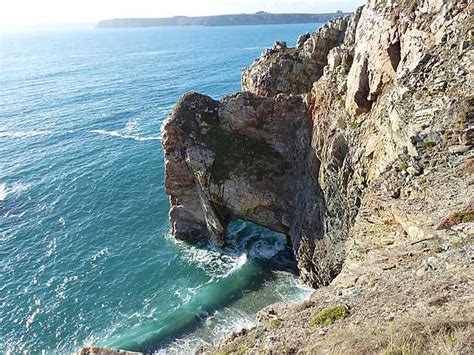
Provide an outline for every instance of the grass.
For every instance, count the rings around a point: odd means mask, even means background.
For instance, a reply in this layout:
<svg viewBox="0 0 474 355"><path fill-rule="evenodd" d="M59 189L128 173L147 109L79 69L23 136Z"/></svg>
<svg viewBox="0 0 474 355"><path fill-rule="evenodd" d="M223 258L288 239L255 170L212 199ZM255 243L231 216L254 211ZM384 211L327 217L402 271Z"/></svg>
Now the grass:
<svg viewBox="0 0 474 355"><path fill-rule="evenodd" d="M443 247L442 246L438 244L438 245L435 246L432 250L433 254L437 254L441 253L445 251Z"/></svg>
<svg viewBox="0 0 474 355"><path fill-rule="evenodd" d="M342 305L337 305L330 307L318 310L314 316L310 320L310 326L327 326L331 325L338 320L347 318L349 315L349 306L340 304Z"/></svg>
<svg viewBox="0 0 474 355"><path fill-rule="evenodd" d="M405 3L407 13L413 13L418 4L418 0L406 0Z"/></svg>
<svg viewBox="0 0 474 355"><path fill-rule="evenodd" d="M468 322L442 321L435 322L425 321L412 321L404 320L387 328L380 324L374 325L368 329L357 326L345 327L333 334L327 339L331 344L331 354L358 354L411 355L429 355L438 354L443 355L470 354L472 349L472 324ZM313 353L312 349L307 349L309 353Z"/></svg>

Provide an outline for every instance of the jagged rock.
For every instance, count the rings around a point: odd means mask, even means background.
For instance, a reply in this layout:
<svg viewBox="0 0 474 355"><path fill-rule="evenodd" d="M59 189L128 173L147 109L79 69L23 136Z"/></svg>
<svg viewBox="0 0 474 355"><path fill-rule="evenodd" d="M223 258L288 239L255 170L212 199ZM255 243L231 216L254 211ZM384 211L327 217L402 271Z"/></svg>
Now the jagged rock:
<svg viewBox="0 0 474 355"><path fill-rule="evenodd" d="M242 73L242 87L243 91L248 91L265 96L274 96L280 93L293 94L302 94L310 91L313 83L322 75L324 66L327 64L327 56L330 50L343 42L345 35L345 31L348 25L349 19L347 17L333 21L322 27L315 33L311 34L304 42L303 46L296 48L286 48L281 47L278 51L270 51L266 53L258 60Z"/></svg>
<svg viewBox="0 0 474 355"><path fill-rule="evenodd" d="M301 48L303 47L305 43L310 37L310 33L308 32L298 37L296 44L296 48L300 49Z"/></svg>
<svg viewBox="0 0 474 355"><path fill-rule="evenodd" d="M463 154L469 151L471 148L470 146L458 145L453 145L455 146L450 146L448 149L451 154Z"/></svg>
<svg viewBox="0 0 474 355"><path fill-rule="evenodd" d="M465 3L430 0L415 2L409 12L406 4L374 0L351 15L329 23L308 36L304 35L294 48L279 46L265 53L242 74L242 92L216 101L198 94L189 94L179 102L164 126L163 136L166 164L166 191L170 195L172 232L180 239L203 238L221 246L224 242L227 224L234 219L245 219L283 233L290 238L303 280L315 286L327 284L340 272L347 250L343 246L346 240L359 234L357 227L364 218L359 212L372 204L402 204L409 198L425 215L413 222L411 207L396 209L391 216L410 238L427 236L436 209L453 209L464 196L452 195L462 187L468 192L467 179L462 176L470 166L464 155L451 156L447 146L456 144L465 132L472 133L469 113L456 100L470 97L473 85L467 80L454 83L450 80L460 71L468 73L470 63L466 55L459 57L457 49L469 33L469 16ZM372 194L379 197L367 200Z"/></svg>
<svg viewBox="0 0 474 355"><path fill-rule="evenodd" d="M287 43L284 41L277 41L273 44L272 49L273 50L278 50L276 51L280 50L288 48L287 47Z"/></svg>
<svg viewBox="0 0 474 355"><path fill-rule="evenodd" d="M166 174L165 185L172 204L170 215L173 234L180 239L202 238L211 240L217 245L224 245L227 225L233 220L244 219L288 235L291 241L304 280L314 285L328 283L341 266L341 253L328 252L344 240L344 234L332 240L323 239L327 209L324 202L324 195L317 181L319 162L311 150L311 123L306 104L301 97L282 95L267 99L247 92L226 97L219 101L197 94L187 94L177 105L164 126L163 135ZM339 138L333 142L333 154L339 165L343 163L346 152L343 139Z"/></svg>

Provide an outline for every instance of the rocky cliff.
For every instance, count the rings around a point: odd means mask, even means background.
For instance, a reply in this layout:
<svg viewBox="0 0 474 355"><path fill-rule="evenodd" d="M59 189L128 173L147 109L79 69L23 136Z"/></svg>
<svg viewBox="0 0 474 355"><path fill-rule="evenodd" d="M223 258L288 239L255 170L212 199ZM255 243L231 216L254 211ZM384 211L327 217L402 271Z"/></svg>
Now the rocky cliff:
<svg viewBox="0 0 474 355"><path fill-rule="evenodd" d="M188 94L181 99L164 125L163 136L166 164L166 189L171 201L170 219L174 235L180 239L204 238L223 246L228 222L237 219L248 220L285 234L290 238L303 280L313 286L332 285L318 290L310 303L303 307L267 311L256 328L233 337L221 350L226 351L252 350L265 352L328 351L337 344L337 327L331 344L324 340L328 326L347 317L363 333L369 331L371 322L398 324L419 312L427 312L436 322L448 318L459 326L442 324L443 334L461 337L472 325L472 261L474 160L472 155L474 122L471 69L472 60L470 2L462 0L370 0L366 5L350 16L330 22L315 33L302 35L294 49L278 42L243 72L242 91L217 101L199 94ZM429 301L440 289L445 290L438 301ZM312 338L319 347L308 347L307 338ZM329 322L321 313L326 303ZM472 331L468 343L472 346Z"/></svg>

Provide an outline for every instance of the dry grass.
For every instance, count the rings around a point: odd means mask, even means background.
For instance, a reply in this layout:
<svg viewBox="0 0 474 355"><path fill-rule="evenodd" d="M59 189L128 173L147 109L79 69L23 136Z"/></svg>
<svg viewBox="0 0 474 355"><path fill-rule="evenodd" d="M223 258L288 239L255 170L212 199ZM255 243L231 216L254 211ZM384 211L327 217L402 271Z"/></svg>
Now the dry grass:
<svg viewBox="0 0 474 355"><path fill-rule="evenodd" d="M313 301L311 300L307 300L302 303L296 306L295 309L299 312L306 310L306 309L314 307L317 304Z"/></svg>
<svg viewBox="0 0 474 355"><path fill-rule="evenodd" d="M451 215L442 221L443 222L439 225L438 229L448 229L456 225L463 223L473 222L474 220L474 209L468 208L467 209L459 211Z"/></svg>
<svg viewBox="0 0 474 355"><path fill-rule="evenodd" d="M398 355L418 354L422 355L435 354L455 354L466 355L474 353L474 345L473 326L472 322L423 322L410 320L385 329L380 324L369 329L353 326L349 328L341 328L340 332L332 334L328 341L332 344L330 354L371 354Z"/></svg>

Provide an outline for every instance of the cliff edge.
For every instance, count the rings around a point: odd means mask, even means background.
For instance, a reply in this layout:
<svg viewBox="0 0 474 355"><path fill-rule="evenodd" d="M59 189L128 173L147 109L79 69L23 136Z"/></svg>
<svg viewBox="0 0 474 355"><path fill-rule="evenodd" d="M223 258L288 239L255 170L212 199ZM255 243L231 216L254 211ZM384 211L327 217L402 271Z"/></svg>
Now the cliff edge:
<svg viewBox="0 0 474 355"><path fill-rule="evenodd" d="M234 335L219 348L200 350L204 352L245 353L358 353L394 351L470 353L473 349L473 262L474 179L473 137L474 121L472 87L471 2L460 0L372 0L350 16L330 22L315 33L302 35L293 49L277 42L242 74L242 92L217 100L195 93L184 95L163 126L163 144L165 151L166 189L171 201L170 219L174 235L180 239L205 238L220 246L225 243L227 225L234 219L247 220L285 234L291 241L302 279L318 289L309 302L297 307L272 307L261 312L257 326Z"/></svg>

